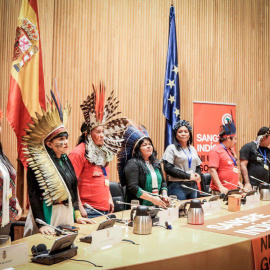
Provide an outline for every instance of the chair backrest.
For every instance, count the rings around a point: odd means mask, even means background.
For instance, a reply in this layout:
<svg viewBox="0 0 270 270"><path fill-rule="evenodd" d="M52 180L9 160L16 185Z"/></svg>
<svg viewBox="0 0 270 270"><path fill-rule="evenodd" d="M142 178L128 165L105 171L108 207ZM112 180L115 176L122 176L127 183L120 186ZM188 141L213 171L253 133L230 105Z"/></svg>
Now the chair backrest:
<svg viewBox="0 0 270 270"><path fill-rule="evenodd" d="M201 175L201 187L202 191L207 192L209 192L210 184L211 180L211 176L210 173L205 173Z"/></svg>
<svg viewBox="0 0 270 270"><path fill-rule="evenodd" d="M116 182L110 182L110 189L111 195L113 199L114 205L114 212L124 211L123 210L125 209L125 205L121 204L116 204L116 201L120 201L125 202L124 197L124 191L120 183Z"/></svg>

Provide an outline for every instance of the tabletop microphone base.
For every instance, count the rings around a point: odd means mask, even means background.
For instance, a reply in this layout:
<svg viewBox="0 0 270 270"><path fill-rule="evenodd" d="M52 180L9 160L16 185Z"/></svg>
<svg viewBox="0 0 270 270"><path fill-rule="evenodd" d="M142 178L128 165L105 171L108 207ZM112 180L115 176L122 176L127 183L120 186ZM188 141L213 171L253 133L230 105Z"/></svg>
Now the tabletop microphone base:
<svg viewBox="0 0 270 270"><path fill-rule="evenodd" d="M32 262L47 265L52 265L63 261L73 257L77 255L77 251L78 247L74 246L76 247L72 247L67 250L51 255L47 254L41 254L36 256L32 258L31 259Z"/></svg>

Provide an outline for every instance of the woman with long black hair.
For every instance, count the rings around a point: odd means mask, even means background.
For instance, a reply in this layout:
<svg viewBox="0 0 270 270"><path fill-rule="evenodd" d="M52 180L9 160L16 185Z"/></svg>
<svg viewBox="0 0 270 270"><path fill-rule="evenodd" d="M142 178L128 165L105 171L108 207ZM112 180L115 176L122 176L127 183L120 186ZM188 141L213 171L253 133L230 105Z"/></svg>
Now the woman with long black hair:
<svg viewBox="0 0 270 270"><path fill-rule="evenodd" d="M129 204L134 199L139 199L140 204L150 206L155 205L165 207L169 202L167 195L167 187L159 160L157 158L157 153L153 146L152 140L143 126L130 125L124 136L125 140L122 145L122 149L118 154L118 171L120 180L122 185L127 187L127 196L126 200Z"/></svg>

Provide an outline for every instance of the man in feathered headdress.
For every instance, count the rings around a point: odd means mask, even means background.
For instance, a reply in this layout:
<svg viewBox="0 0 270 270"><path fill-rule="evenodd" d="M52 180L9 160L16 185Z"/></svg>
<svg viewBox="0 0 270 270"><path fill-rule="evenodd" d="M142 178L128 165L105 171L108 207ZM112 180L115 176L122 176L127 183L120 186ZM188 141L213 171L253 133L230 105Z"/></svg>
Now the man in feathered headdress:
<svg viewBox="0 0 270 270"><path fill-rule="evenodd" d="M258 186L261 182L251 177L252 176L258 179L268 183L270 182L269 165L270 167L270 150L268 147L270 144L270 127L263 127L258 131L256 140L246 144L241 148L240 153L240 167L244 182L245 186L245 189L252 189L252 186Z"/></svg>
<svg viewBox="0 0 270 270"><path fill-rule="evenodd" d="M74 167L78 181L78 188L81 201L80 205L80 209L82 216L87 216L90 218L100 215L98 212L106 214L114 211L114 206L109 187L109 179L108 165L120 148L123 140L123 135L126 130L128 122L127 118L121 118L111 119L121 112L116 112L119 102L112 91L105 104L105 87L101 83L98 91L93 84L93 93L85 100L81 106L85 120L81 128L82 135L80 137L77 145L70 154L69 157ZM92 209L82 207L86 202Z"/></svg>
<svg viewBox="0 0 270 270"><path fill-rule="evenodd" d="M209 156L209 171L211 175L211 182L210 187L213 194L217 195L221 193L227 194L228 190L236 189L238 185L242 188L242 184L239 181L239 175L237 165L237 158L235 153L233 149L236 143L237 139L236 128L233 119L231 120L227 120L227 123L226 123L220 127L219 140L220 144L216 146L210 151Z"/></svg>

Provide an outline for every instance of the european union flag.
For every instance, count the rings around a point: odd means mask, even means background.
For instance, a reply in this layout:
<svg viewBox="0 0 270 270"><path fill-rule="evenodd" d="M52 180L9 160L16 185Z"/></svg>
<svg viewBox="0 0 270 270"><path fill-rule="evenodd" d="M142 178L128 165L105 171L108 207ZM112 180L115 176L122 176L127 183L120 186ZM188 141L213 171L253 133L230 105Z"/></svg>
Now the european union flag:
<svg viewBox="0 0 270 270"><path fill-rule="evenodd" d="M178 67L177 46L176 32L175 19L175 15L174 6L171 6L170 10L169 25L169 32L168 47L166 67L164 87L163 108L163 113L166 118L165 137L165 148L173 142L172 137L172 130L174 125L180 118L180 91Z"/></svg>

